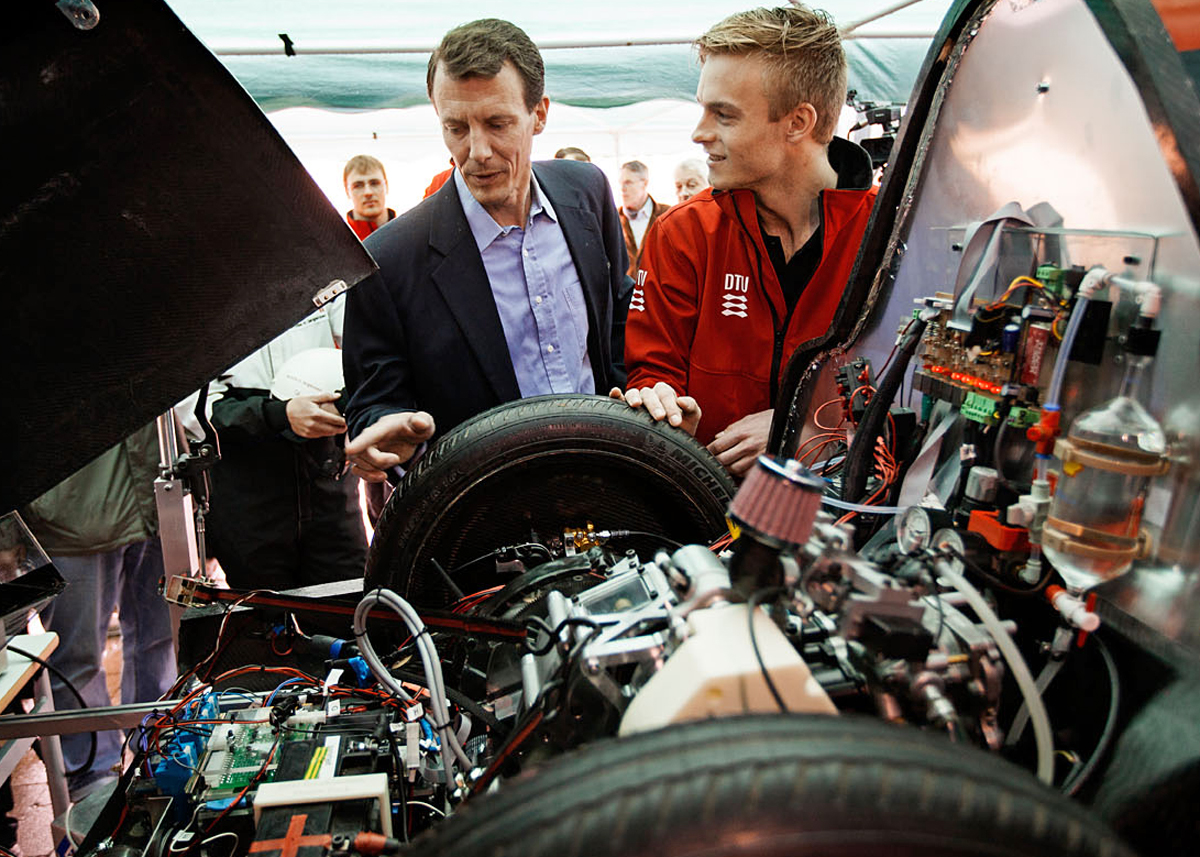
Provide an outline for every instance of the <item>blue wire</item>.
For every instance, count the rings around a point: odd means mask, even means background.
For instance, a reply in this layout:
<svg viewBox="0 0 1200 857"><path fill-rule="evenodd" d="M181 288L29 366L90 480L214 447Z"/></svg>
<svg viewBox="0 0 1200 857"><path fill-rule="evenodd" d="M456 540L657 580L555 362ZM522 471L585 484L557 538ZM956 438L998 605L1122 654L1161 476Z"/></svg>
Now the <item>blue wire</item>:
<svg viewBox="0 0 1200 857"><path fill-rule="evenodd" d="M221 697L228 695L240 697L252 702L257 702L257 697L248 692L239 690L226 690L218 692Z"/></svg>
<svg viewBox="0 0 1200 857"><path fill-rule="evenodd" d="M283 682L275 688L265 701L264 707L269 707L278 692L287 685L305 680L298 677L294 677Z"/></svg>

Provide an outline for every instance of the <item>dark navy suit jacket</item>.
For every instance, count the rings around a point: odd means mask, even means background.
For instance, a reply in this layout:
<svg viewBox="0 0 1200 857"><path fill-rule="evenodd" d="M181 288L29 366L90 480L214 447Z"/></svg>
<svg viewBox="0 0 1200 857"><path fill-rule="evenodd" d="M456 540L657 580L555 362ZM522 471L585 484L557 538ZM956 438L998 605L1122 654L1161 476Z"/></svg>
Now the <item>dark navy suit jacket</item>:
<svg viewBox="0 0 1200 857"><path fill-rule="evenodd" d="M483 261L462 209L455 182L449 181L432 197L373 232L364 242L380 269L348 292L343 339L343 365L349 401L345 411L351 439L387 413L422 409L433 415L439 436L461 422L496 405L521 397ZM624 321L632 284L627 278L624 241L607 179L595 165L567 160L536 162L532 167L558 218L582 285L588 316L588 352L598 393L604 396L613 385L624 387L623 346Z"/></svg>

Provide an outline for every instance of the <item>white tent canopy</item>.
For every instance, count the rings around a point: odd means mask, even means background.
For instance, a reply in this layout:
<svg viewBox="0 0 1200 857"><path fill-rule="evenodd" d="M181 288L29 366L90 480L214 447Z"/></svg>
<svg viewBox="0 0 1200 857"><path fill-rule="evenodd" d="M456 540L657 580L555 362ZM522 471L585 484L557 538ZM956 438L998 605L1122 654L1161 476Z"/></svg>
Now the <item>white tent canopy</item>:
<svg viewBox="0 0 1200 857"><path fill-rule="evenodd" d="M419 201L432 176L448 167L448 158L432 106L427 105L356 113L327 111L313 108L291 108L271 113L269 117L334 204L345 210L347 203L342 186L342 168L349 156L361 153L377 156L388 169L389 205L400 212ZM673 169L679 161L701 155L699 148L690 142L690 132L699 116L699 106L688 102L658 99L604 110L552 103L545 132L534 140L534 159L550 159L556 150L568 145L583 148L614 182L621 163L637 158L649 166L651 177L650 193L657 199L674 204Z"/></svg>
<svg viewBox="0 0 1200 857"><path fill-rule="evenodd" d="M168 0L185 24L214 50L266 111L295 105L362 109L409 106L425 102L424 81L427 55L447 30L468 20L499 15L515 22L542 46L633 45L625 47L564 47L546 50L548 93L553 100L580 106L608 107L661 97L690 99L698 73L687 44L716 22L750 4L728 0L695 0L657 3L644 0L607 0L603 3L531 2L498 11L494 5L462 0L458 3L388 2L381 0ZM848 49L851 87L870 100L906 101L929 39L943 18L949 0L836 0L824 5L841 27L871 18L885 8L897 9L854 30ZM296 55L286 57L284 35Z"/></svg>
<svg viewBox="0 0 1200 857"><path fill-rule="evenodd" d="M651 167L651 194L673 203L672 172L676 162L701 154L689 139L699 113L692 101L700 69L688 44L714 22L750 4L725 0L692 0L686 3L609 0L603 4L531 3L499 12L490 4L311 0L167 0L183 21L211 48L261 106L335 205L346 208L340 173L346 159L361 152L379 157L388 168L391 206L401 211L418 201L430 178L448 164L436 121L424 95L427 54L446 30L466 21L499 14L520 25L543 48L552 107L546 132L535 141L535 158L547 158L566 144L581 147L614 179L620 163L637 157ZM863 100L905 101L949 0L901 0L889 6L899 10L856 28L847 44L851 86ZM835 0L824 5L841 27L870 18L890 7L875 0ZM297 55L285 56L283 33ZM630 45L613 47L551 47L570 45Z"/></svg>

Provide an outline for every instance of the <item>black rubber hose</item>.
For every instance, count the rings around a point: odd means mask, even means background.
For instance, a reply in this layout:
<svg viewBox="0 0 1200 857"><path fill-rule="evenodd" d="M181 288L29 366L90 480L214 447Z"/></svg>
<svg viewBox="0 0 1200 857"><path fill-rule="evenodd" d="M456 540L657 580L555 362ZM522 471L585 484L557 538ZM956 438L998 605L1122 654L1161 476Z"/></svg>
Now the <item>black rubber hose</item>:
<svg viewBox="0 0 1200 857"><path fill-rule="evenodd" d="M47 661L22 649L10 644L8 650L38 664L58 677L79 703L81 710L89 707L81 694L67 676ZM94 730L90 735L89 753L84 763L78 768L63 772L66 777L77 776L90 770L95 758L97 747L97 735Z"/></svg>
<svg viewBox="0 0 1200 857"><path fill-rule="evenodd" d="M882 435L888 412L898 391L910 361L922 337L927 324L925 319L918 317L909 327L908 332L899 347L894 360L888 368L866 408L856 431L853 443L846 457L841 499L848 502L859 502L863 495L874 461L874 452L877 439Z"/></svg>

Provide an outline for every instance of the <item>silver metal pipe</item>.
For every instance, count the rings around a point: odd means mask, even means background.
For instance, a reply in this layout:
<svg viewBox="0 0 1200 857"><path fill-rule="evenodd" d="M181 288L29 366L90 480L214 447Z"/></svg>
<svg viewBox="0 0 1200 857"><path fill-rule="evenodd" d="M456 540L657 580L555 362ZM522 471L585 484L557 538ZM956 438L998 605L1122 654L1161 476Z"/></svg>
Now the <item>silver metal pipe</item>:
<svg viewBox="0 0 1200 857"><path fill-rule="evenodd" d="M165 700L153 702L115 706L45 712L29 714L0 716L0 741L14 738L86 733L111 729L127 729L137 726L145 716L155 711L165 712L175 707L180 700Z"/></svg>
<svg viewBox="0 0 1200 857"><path fill-rule="evenodd" d="M160 460L160 471L170 469L174 464L179 454L179 446L174 412L170 410L157 417L156 424L158 437Z"/></svg>
<svg viewBox="0 0 1200 857"><path fill-rule="evenodd" d="M920 0L899 0L899 1L883 8L871 14L850 23L840 28L840 33L843 39L847 38L854 31L866 24L880 19L920 2Z"/></svg>
<svg viewBox="0 0 1200 857"><path fill-rule="evenodd" d="M523 693L523 707L527 712L536 701L541 691L541 684L536 657L531 653L525 653L520 662Z"/></svg>

